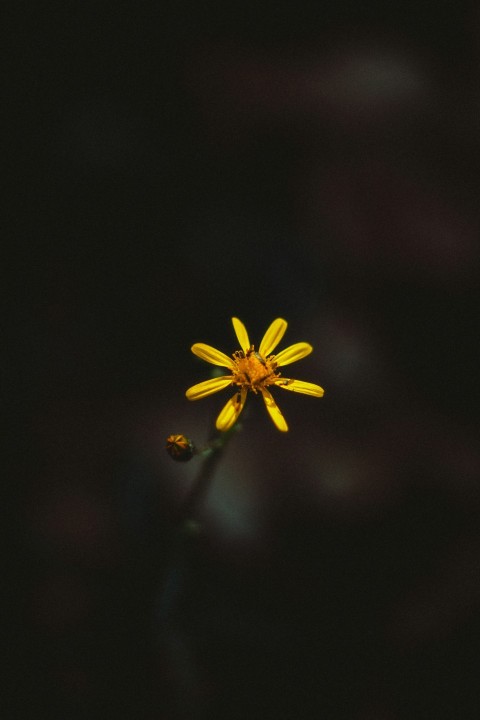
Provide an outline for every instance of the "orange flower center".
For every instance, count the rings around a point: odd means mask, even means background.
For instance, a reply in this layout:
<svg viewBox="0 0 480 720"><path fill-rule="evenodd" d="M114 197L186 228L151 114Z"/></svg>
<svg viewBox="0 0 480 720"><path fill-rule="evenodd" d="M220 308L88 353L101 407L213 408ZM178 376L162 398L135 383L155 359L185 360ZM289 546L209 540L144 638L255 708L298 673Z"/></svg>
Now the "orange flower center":
<svg viewBox="0 0 480 720"><path fill-rule="evenodd" d="M254 351L254 345L247 352L239 351L234 353L233 358L235 366L232 375L232 382L240 386L247 387L256 393L261 388L273 383L281 374L276 372L277 365L274 354L264 359L259 353Z"/></svg>

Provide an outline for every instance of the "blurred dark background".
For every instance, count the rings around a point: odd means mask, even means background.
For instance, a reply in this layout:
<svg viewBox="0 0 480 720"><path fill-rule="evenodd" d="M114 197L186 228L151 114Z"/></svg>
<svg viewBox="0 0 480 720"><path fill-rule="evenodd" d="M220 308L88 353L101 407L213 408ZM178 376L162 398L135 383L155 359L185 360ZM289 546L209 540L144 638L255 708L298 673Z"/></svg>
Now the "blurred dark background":
<svg viewBox="0 0 480 720"><path fill-rule="evenodd" d="M2 105L12 123L5 134L5 229L14 263L5 265L5 432L8 450L3 496L8 537L14 539L5 570L4 640L9 649L2 718L279 719L380 720L480 717L480 550L479 347L480 11L474 2L190 2L104 6L98 3L16 4L6 10L3 28L7 77ZM189 353L192 342L205 341L230 353L236 348L230 317L241 317L257 345L269 322L280 315L289 321L285 345L305 339L316 349L291 375L323 385L323 400L276 392L291 429L287 436L276 431L257 399L251 397L241 431L233 438L198 517L200 529L172 576L170 554L174 515L202 461L175 465L163 450L169 432L185 432L200 444L208 438L226 393L191 404L183 397L186 387L208 377L209 367ZM173 576L167 621L161 588Z"/></svg>

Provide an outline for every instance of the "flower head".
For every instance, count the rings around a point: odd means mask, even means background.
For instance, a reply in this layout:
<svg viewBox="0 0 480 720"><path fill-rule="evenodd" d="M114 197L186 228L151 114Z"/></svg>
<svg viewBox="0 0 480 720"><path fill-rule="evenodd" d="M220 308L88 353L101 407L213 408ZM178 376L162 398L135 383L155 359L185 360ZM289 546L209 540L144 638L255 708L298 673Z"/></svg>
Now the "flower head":
<svg viewBox="0 0 480 720"><path fill-rule="evenodd" d="M283 377L277 369L306 357L313 351L312 346L304 342L295 343L275 355L271 354L281 340L287 328L287 322L281 318L275 319L266 331L257 351L251 343L245 326L239 319L234 317L232 323L240 348L230 357L222 352L204 343L195 343L191 349L194 354L211 364L228 369L229 374L203 381L189 388L186 392L186 397L190 400L196 400L208 396L229 386L237 387L235 393L220 412L216 422L217 430L228 431L238 418L244 406L248 392L261 393L267 410L279 431L288 431L288 426L268 387L275 386L288 390L318 397L323 396L324 391L320 386L307 382Z"/></svg>

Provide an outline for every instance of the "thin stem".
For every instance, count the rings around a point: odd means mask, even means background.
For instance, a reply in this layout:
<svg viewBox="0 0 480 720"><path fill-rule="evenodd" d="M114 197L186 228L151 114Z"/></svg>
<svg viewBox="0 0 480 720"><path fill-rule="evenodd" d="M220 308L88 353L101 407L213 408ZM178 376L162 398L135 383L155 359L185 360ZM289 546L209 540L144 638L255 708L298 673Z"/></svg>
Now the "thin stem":
<svg viewBox="0 0 480 720"><path fill-rule="evenodd" d="M171 541L171 545L169 562L166 568L162 590L159 599L158 619L163 629L167 626L185 579L186 569L185 565L187 548L197 533L199 527L193 523L200 502L205 497L213 478L216 467L228 442L233 434L241 426L237 423L228 431L212 438L206 446L199 454L203 455L204 460L188 494L180 506L175 525L175 531Z"/></svg>
<svg viewBox="0 0 480 720"><path fill-rule="evenodd" d="M184 523L193 518L198 505L201 500L206 494L214 475L218 463L221 458L223 451L233 434L240 427L236 423L231 429L212 439L202 453L205 458L193 483L188 494L181 505L179 511L178 525L181 527Z"/></svg>

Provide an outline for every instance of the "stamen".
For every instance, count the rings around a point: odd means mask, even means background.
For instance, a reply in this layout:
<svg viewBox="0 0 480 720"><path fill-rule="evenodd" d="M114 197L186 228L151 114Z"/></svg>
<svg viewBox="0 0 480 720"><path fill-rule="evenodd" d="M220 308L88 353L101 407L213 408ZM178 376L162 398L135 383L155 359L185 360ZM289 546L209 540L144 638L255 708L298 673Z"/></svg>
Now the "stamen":
<svg viewBox="0 0 480 720"><path fill-rule="evenodd" d="M281 374L275 372L277 366L274 355L265 358L255 351L253 344L245 354L243 351L237 351L233 354L234 366L232 377L233 383L246 388L256 393L260 390L275 382Z"/></svg>

